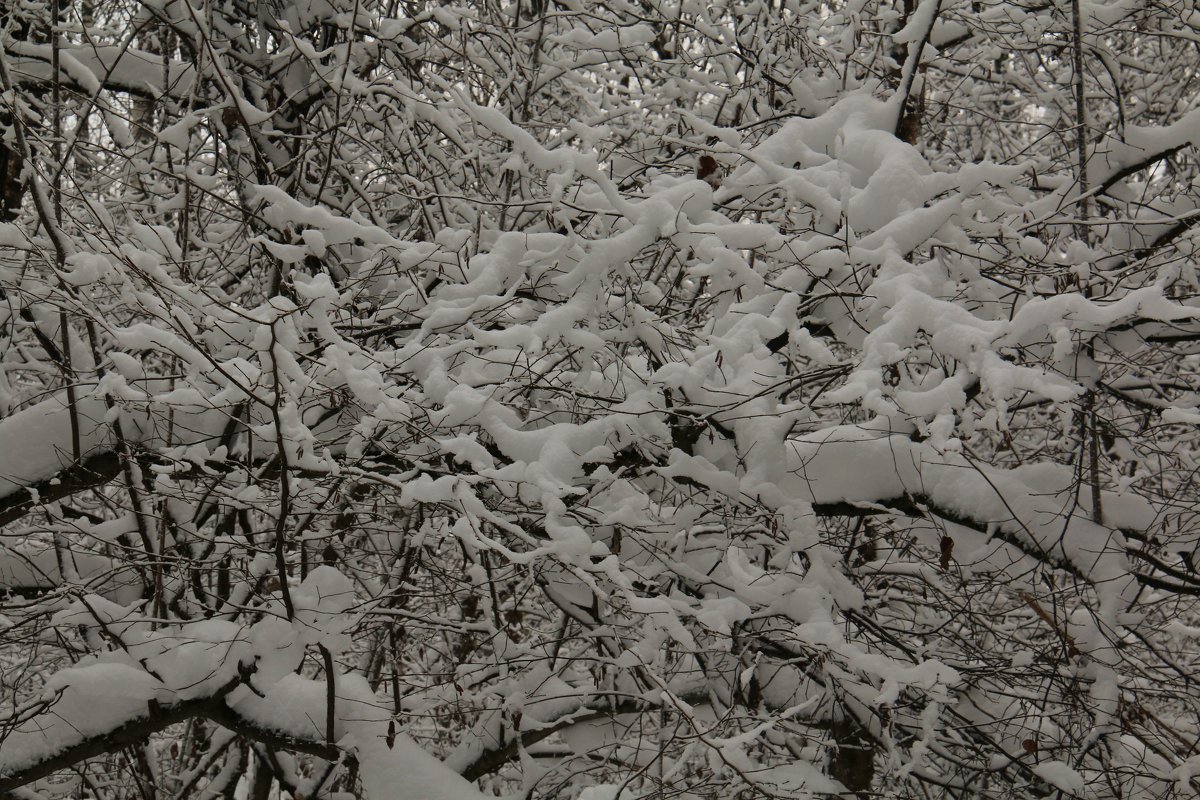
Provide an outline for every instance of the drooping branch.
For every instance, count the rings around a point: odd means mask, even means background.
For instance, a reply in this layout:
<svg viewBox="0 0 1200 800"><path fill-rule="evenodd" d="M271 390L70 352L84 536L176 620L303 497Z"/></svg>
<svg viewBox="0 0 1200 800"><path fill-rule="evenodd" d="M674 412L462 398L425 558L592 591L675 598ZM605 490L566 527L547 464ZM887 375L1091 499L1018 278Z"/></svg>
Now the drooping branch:
<svg viewBox="0 0 1200 800"><path fill-rule="evenodd" d="M504 737L502 742L475 750L460 758L457 763L449 763L465 778L472 781L492 773L520 756L520 751L576 725L613 717L624 714L644 711L652 705L643 700L612 703L607 696L604 700L604 708L592 710L581 708L554 721L541 724L537 727L521 731L510 737ZM701 706L709 700L707 693L697 692L681 699Z"/></svg>
<svg viewBox="0 0 1200 800"><path fill-rule="evenodd" d="M134 48L115 45L75 45L63 47L60 56L64 61L59 73L62 85L86 96L94 94L99 88L151 99L166 96L183 99L195 78L195 67L191 62L173 61L168 63L166 72L167 84L162 86L164 71L162 57ZM21 85L50 83L53 77L51 47L27 42L12 42L7 57L14 83Z"/></svg>
<svg viewBox="0 0 1200 800"><path fill-rule="evenodd" d="M243 736L271 747L302 752L330 760L336 759L340 754L338 748L322 743L289 736L264 728L242 718L226 705L226 697L242 683L236 678L210 695L167 705L148 702L146 716L125 723L102 734L90 737L73 745L56 751L27 766L0 776L0 795L6 795L16 789L92 758L115 753L171 726L197 718L205 718Z"/></svg>
<svg viewBox="0 0 1200 800"><path fill-rule="evenodd" d="M19 519L28 513L38 504L60 500L78 493L104 485L118 476L121 470L120 459L114 451L99 451L85 457L81 463L71 464L50 478L35 482L27 486L15 486L8 493L0 494L0 526Z"/></svg>
<svg viewBox="0 0 1200 800"><path fill-rule="evenodd" d="M0 469L0 526L18 519L39 503L61 499L105 484L119 474L123 465L113 427L107 420L112 416L104 398L94 393L94 385L77 386L77 401L73 409L63 392L0 420L0 452L6 457ZM162 427L155 418L151 408L131 406L120 416L126 447L153 452L165 446L192 445L215 447L227 439L232 426L237 427L226 408L216 407L190 412L184 424L174 426L170 442L164 440ZM322 407L309 409L316 419L313 425L332 448L347 429L337 418L340 407ZM168 379L152 378L140 382L139 388L150 396L171 390ZM74 462L70 421L73 414L80 420L80 462ZM261 407L252 412L252 421L258 423Z"/></svg>
<svg viewBox="0 0 1200 800"><path fill-rule="evenodd" d="M145 716L125 723L100 735L89 737L79 743L56 751L30 765L6 774L0 774L0 796L9 796L12 791L64 769L68 769L86 760L118 752L170 727L197 718L207 719L236 733L274 749L300 752L333 761L343 754L339 748L328 743L289 736L260 726L240 716L226 704L226 697L243 682L239 678L221 687L213 694L168 705L149 702Z"/></svg>

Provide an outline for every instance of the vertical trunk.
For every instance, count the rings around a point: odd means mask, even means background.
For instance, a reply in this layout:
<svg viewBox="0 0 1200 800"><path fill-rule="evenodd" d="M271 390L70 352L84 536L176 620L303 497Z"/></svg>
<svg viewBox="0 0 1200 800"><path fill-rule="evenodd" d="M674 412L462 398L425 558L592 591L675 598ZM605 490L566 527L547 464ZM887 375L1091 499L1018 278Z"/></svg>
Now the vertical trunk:
<svg viewBox="0 0 1200 800"><path fill-rule="evenodd" d="M256 755L254 759L254 774L248 800L269 800L273 783L273 779L271 767L267 760L262 754L255 751Z"/></svg>
<svg viewBox="0 0 1200 800"><path fill-rule="evenodd" d="M904 99L898 119L895 135L903 141L912 144L916 141L920 128L920 117L914 108L914 98L910 95ZM892 87L899 91L902 87L903 73L904 66L909 57L909 45L905 43L897 43L893 41L890 46L890 55L896 66L891 72L890 76ZM902 29L911 17L917 6L916 0L903 0L902 4L903 8L902 15L896 23L896 30ZM923 90L920 98L923 102Z"/></svg>
<svg viewBox="0 0 1200 800"><path fill-rule="evenodd" d="M941 7L941 0L926 0L926 4L920 4L915 0L903 0L903 14L898 23L899 29L906 27L917 13L922 13L923 30L919 38L905 42L892 44L891 56L898 66L892 75L899 98L899 106L896 110L894 136L914 146L919 140L925 109L925 67L921 62L922 53L929 41Z"/></svg>
<svg viewBox="0 0 1200 800"><path fill-rule="evenodd" d="M154 119L159 102L147 96L136 96L132 99L131 120L131 128L138 145L152 144L159 129ZM153 22L148 24L140 42L140 47L147 52L167 57L171 54L175 47L174 35L169 26L160 22Z"/></svg>
<svg viewBox="0 0 1200 800"><path fill-rule="evenodd" d="M1081 200L1078 213L1083 219L1076 227L1076 238L1090 247L1089 221L1093 204L1089 196L1090 186L1088 174L1086 89L1083 53L1083 29L1080 0L1071 0L1071 13L1073 30L1072 43L1072 77L1074 93L1076 134L1075 138L1077 185ZM1100 454L1098 421L1095 392L1089 388L1082 399L1081 418L1081 447L1084 457L1080 459L1081 480L1086 479L1090 492L1092 519L1102 525L1103 517L1100 482ZM1095 350L1090 340L1083 348L1090 372ZM1093 294L1092 285L1083 286L1085 297L1091 298ZM1086 477L1081 474L1087 469ZM1080 278L1086 282L1090 278Z"/></svg>
<svg viewBox="0 0 1200 800"><path fill-rule="evenodd" d="M22 176L24 163L13 141L12 127L17 121L8 113L0 111L0 176L0 222L11 222L18 215L25 189L25 183ZM28 34L28 22L22 17L15 15L13 6L17 0L0 0L0 30L10 30L12 38L18 40L25 39Z"/></svg>
<svg viewBox="0 0 1200 800"><path fill-rule="evenodd" d="M841 783L851 795L859 800L866 800L870 796L874 777L874 745L869 735L855 721L843 717L830 724L830 733L836 746L829 768L830 776Z"/></svg>
<svg viewBox="0 0 1200 800"><path fill-rule="evenodd" d="M22 178L23 161L17 153L4 144L0 144L0 199L2 203L0 210L0 222L11 222L18 214L24 192L24 182ZM10 115L0 115L0 128L7 128L12 122Z"/></svg>

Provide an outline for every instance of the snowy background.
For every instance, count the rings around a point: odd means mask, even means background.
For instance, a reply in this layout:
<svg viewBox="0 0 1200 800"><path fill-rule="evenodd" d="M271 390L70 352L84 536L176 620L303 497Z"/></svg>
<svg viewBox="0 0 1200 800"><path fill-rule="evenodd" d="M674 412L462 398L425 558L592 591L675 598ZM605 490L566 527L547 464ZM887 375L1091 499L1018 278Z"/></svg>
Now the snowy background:
<svg viewBox="0 0 1200 800"><path fill-rule="evenodd" d="M1200 13L1178 0L1144 2L520 0L454 3L359 0L147 0L82 4L0 1L0 797L117 800L461 800L465 798L1187 798L1200 791L1200 573L1200 368L1196 222L1200 220Z"/></svg>

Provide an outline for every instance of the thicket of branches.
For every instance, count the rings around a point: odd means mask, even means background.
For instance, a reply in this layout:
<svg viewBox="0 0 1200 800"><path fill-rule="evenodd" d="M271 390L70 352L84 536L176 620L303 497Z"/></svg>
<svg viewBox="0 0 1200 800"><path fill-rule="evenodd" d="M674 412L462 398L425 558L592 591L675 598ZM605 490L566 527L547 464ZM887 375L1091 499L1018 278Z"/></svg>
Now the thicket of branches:
<svg viewBox="0 0 1200 800"><path fill-rule="evenodd" d="M519 0L455 3L360 0L0 0L0 795L22 799L539 798L1187 798L1200 791L1198 460L1197 143L1200 139L1200 15L1189 2Z"/></svg>

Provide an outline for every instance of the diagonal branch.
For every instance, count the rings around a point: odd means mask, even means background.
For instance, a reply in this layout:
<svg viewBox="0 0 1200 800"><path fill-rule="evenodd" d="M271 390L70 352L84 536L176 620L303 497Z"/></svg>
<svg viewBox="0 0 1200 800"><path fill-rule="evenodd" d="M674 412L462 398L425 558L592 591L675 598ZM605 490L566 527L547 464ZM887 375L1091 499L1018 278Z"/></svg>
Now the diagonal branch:
<svg viewBox="0 0 1200 800"><path fill-rule="evenodd" d="M10 796L13 791L61 770L68 769L85 760L117 752L169 727L196 718L205 718L240 735L275 749L302 752L335 762L343 752L332 744L301 739L266 729L241 717L226 704L225 697L243 682L238 678L219 688L214 694L165 706L150 702L145 717L129 721L106 733L88 738L21 769L0 776L0 796Z"/></svg>
<svg viewBox="0 0 1200 800"><path fill-rule="evenodd" d="M105 484L117 477L121 470L120 459L114 451L100 451L87 456L79 463L70 465L52 477L26 486L18 486L6 493L0 493L0 526L19 519L30 512L36 505L46 502L52 502Z"/></svg>

